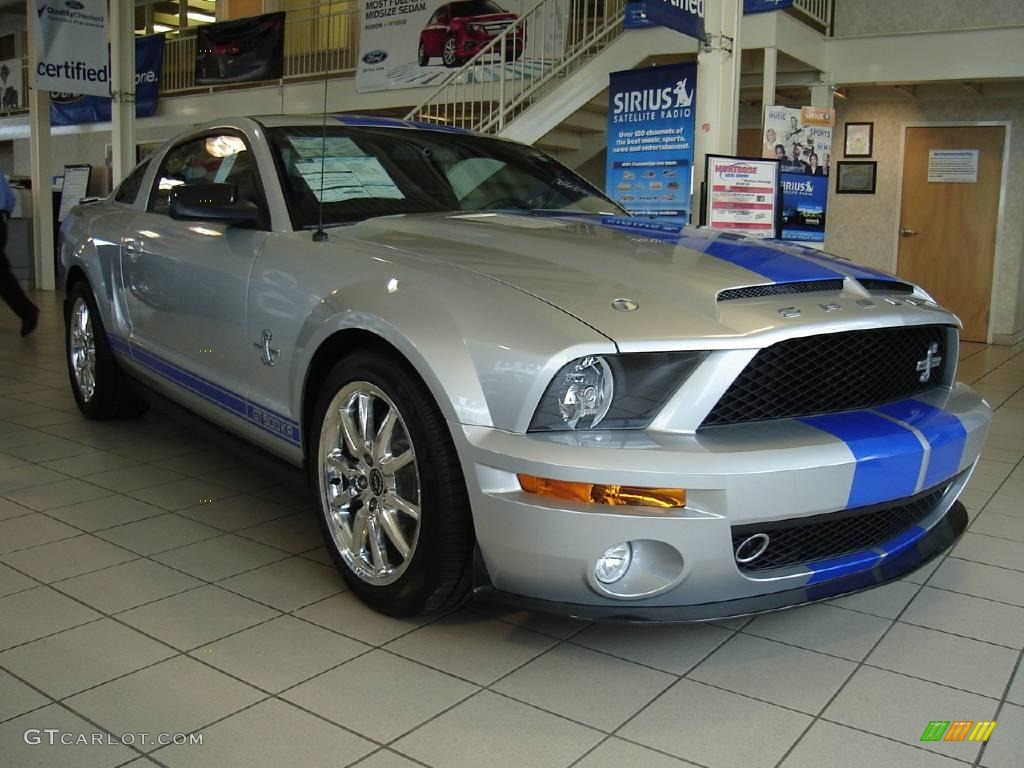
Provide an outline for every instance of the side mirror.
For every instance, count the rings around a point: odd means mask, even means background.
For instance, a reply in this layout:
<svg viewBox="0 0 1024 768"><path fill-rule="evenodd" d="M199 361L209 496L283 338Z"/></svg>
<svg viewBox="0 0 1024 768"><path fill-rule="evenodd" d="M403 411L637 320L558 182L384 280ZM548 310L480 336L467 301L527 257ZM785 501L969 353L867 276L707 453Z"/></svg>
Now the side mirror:
<svg viewBox="0 0 1024 768"><path fill-rule="evenodd" d="M177 220L224 221L234 223L257 221L261 215L259 208L249 200L239 199L236 185L223 183L180 184L171 191L169 206L170 217Z"/></svg>

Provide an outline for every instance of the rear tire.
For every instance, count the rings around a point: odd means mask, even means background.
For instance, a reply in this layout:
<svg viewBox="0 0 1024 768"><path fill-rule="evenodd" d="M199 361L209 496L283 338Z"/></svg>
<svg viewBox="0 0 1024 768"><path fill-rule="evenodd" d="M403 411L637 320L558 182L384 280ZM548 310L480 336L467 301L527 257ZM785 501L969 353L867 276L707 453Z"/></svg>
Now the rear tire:
<svg viewBox="0 0 1024 768"><path fill-rule="evenodd" d="M418 62L419 66L423 67L428 66L429 62L429 57L426 52L426 48L424 42L421 40L419 44L418 53Z"/></svg>
<svg viewBox="0 0 1024 768"><path fill-rule="evenodd" d="M87 283L81 279L72 286L65 303L66 357L72 391L80 411L90 419L103 420L138 412L138 402L113 356L102 320L92 293Z"/></svg>
<svg viewBox="0 0 1024 768"><path fill-rule="evenodd" d="M458 607L469 595L474 536L470 508L461 466L446 422L430 393L412 368L396 355L360 349L336 363L321 387L310 428L309 465L320 509L320 521L325 544L335 564L354 594L380 613L397 616L437 613Z"/></svg>

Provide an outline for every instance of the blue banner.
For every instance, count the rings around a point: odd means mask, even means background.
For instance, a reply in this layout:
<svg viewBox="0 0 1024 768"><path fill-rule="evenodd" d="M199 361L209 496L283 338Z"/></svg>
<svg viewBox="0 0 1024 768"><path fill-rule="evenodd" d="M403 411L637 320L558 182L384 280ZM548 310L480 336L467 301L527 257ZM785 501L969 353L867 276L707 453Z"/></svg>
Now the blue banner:
<svg viewBox="0 0 1024 768"><path fill-rule="evenodd" d="M825 223L829 183L829 177L785 172L781 174L783 196L782 239L815 242L825 242Z"/></svg>
<svg viewBox="0 0 1024 768"><path fill-rule="evenodd" d="M632 0L626 4L625 29L661 25L672 29L701 41L705 39L704 15L705 9L705 0Z"/></svg>
<svg viewBox="0 0 1024 768"><path fill-rule="evenodd" d="M696 101L696 63L673 65L614 73L610 76L608 141L606 175L606 191L611 198L635 215L651 217L680 224L689 224L691 207L691 184L694 149Z"/></svg>
<svg viewBox="0 0 1024 768"><path fill-rule="evenodd" d="M629 0L626 4L624 28L631 29L657 26L658 22L654 18L649 11L651 6L662 4L659 0ZM754 14L786 9L793 5L793 0L744 0L744 14ZM697 39L703 39L703 8L701 14L701 36Z"/></svg>
<svg viewBox="0 0 1024 768"><path fill-rule="evenodd" d="M793 6L793 0L744 0L744 14L752 14L761 13L785 9Z"/></svg>
<svg viewBox="0 0 1024 768"><path fill-rule="evenodd" d="M136 117L149 117L155 114L159 91L165 38L161 34L135 38L136 75L135 80L136 102ZM51 125L70 125L111 121L111 101L109 97L92 96L77 94L51 93Z"/></svg>

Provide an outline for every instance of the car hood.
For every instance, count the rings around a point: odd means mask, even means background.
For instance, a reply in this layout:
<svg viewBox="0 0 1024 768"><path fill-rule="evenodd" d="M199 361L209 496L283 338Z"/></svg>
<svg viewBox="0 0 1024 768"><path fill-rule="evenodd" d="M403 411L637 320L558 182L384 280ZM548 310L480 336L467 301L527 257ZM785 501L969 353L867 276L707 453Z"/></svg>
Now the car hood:
<svg viewBox="0 0 1024 768"><path fill-rule="evenodd" d="M872 295L857 280L896 281L891 275L861 267L811 249L628 217L570 216L488 213L484 214L430 214L383 217L361 223L349 231L360 240L376 246L414 252L486 276L562 309L621 345L641 341L745 337L771 330L784 320L778 311L794 304L810 304L816 312L785 320L790 327L804 323L880 324L883 314L937 308L932 304L900 308L877 300L874 313L830 314L817 303L841 297L853 304ZM823 285L820 292L768 296L758 300L718 301L718 293L730 289L781 283L806 283L826 280L842 282ZM638 306L634 311L623 311L612 305L620 298ZM892 324L916 322L899 316ZM940 322L956 322L949 315Z"/></svg>

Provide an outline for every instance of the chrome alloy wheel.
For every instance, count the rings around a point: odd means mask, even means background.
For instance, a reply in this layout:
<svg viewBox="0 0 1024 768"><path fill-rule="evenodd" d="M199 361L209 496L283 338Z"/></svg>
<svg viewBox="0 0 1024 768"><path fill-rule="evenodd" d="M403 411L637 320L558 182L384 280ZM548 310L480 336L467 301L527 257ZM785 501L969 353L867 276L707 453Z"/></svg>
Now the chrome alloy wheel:
<svg viewBox="0 0 1024 768"><path fill-rule="evenodd" d="M405 572L416 550L420 527L420 482L415 453L405 422L396 405L379 387L363 380L347 384L337 393L327 410L321 430L318 472L319 491L331 536L343 560L360 579L374 586L383 586L394 582Z"/></svg>
<svg viewBox="0 0 1024 768"><path fill-rule="evenodd" d="M457 61L457 40L453 37L449 37L445 42L442 56L444 63L450 66L454 66Z"/></svg>
<svg viewBox="0 0 1024 768"><path fill-rule="evenodd" d="M80 395L85 402L89 402L96 393L96 346L90 309L86 301L79 297L73 305L69 329L69 353L72 370Z"/></svg>

